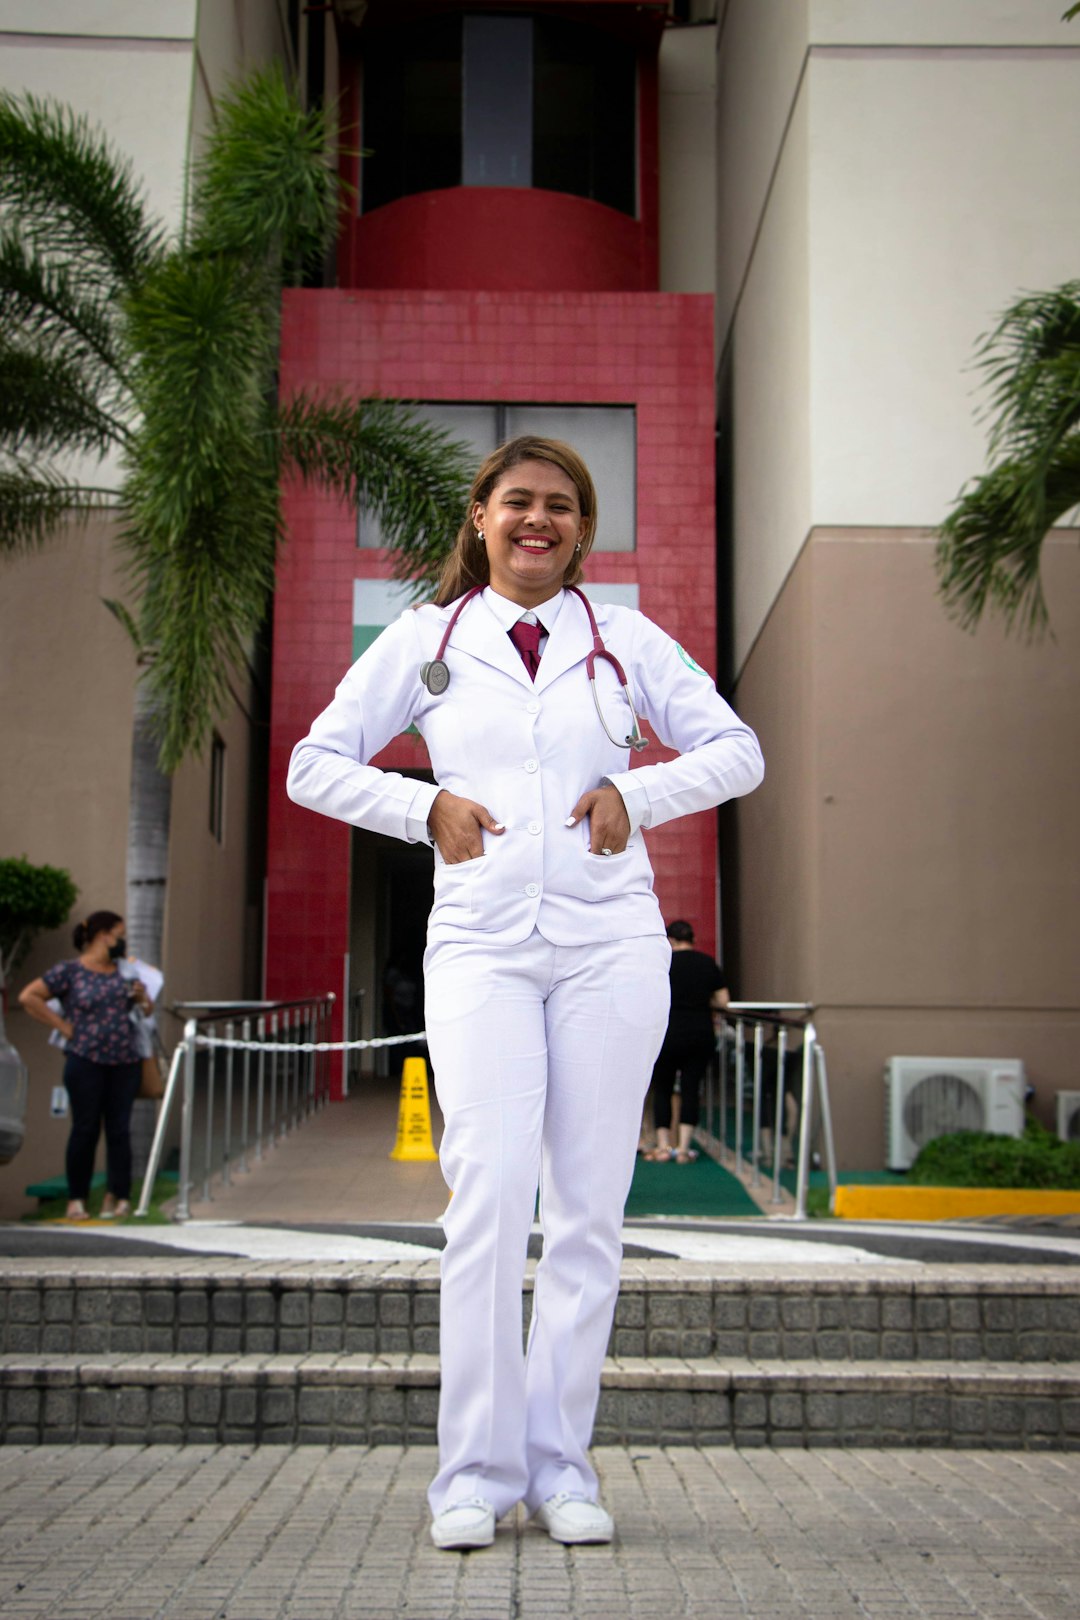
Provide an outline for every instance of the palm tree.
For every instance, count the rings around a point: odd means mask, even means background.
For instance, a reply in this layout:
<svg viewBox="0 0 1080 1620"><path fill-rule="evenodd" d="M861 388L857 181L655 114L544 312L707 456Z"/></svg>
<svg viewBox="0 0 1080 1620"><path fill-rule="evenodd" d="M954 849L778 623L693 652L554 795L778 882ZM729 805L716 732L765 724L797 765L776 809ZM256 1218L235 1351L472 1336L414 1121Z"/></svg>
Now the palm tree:
<svg viewBox="0 0 1080 1620"><path fill-rule="evenodd" d="M991 389L990 469L964 489L939 532L937 563L940 589L947 607L965 627L973 630L988 607L1002 613L1007 627L1015 625L1031 636L1044 632L1049 621L1040 576L1041 547L1049 530L1080 504L1080 282L1070 282L1050 291L1025 296L1012 305L980 346L979 361Z"/></svg>
<svg viewBox="0 0 1080 1620"><path fill-rule="evenodd" d="M281 403L274 386L281 289L322 256L336 223L341 187L327 159L331 130L322 111L305 112L275 67L237 84L220 104L216 126L193 173L188 218L177 242L150 216L131 168L88 123L57 102L0 94L0 555L43 545L65 525L103 507L113 510L132 602L109 604L131 635L138 659L126 915L135 951L160 962L169 830L170 775L185 757L202 749L267 612L282 529L281 480L289 472L366 506L378 517L402 578L430 581L459 520L467 480L460 448L405 407L387 400L296 395ZM119 487L99 471L109 460L120 465Z"/></svg>
<svg viewBox="0 0 1080 1620"><path fill-rule="evenodd" d="M1006 310L995 329L981 340L977 359L991 387L991 410L996 413L988 446L993 464L984 475L965 486L939 532L936 559L939 588L947 609L967 629L974 630L988 607L1001 613L1007 629L1016 624L1031 637L1044 633L1049 623L1040 575L1041 547L1050 529L1080 504L1080 283L1070 282L1050 291L1023 297ZM1067 23L1080 15L1080 0L1074 0L1061 16Z"/></svg>

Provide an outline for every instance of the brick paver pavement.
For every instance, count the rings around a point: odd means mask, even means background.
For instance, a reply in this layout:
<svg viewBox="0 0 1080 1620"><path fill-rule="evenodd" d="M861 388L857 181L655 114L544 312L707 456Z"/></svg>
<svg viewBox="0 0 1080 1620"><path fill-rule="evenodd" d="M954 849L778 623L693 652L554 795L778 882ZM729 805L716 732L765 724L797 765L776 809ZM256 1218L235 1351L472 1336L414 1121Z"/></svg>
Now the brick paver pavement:
<svg viewBox="0 0 1080 1620"><path fill-rule="evenodd" d="M565 1550L513 1514L501 1523L494 1548L467 1556L435 1552L428 1541L424 1492L434 1455L429 1448L183 1446L5 1448L0 1453L0 1615L18 1620L409 1620L791 1620L1076 1620L1080 1606L1080 1454L915 1451L602 1448L595 1453L605 1499L616 1516L618 1535L612 1546Z"/></svg>

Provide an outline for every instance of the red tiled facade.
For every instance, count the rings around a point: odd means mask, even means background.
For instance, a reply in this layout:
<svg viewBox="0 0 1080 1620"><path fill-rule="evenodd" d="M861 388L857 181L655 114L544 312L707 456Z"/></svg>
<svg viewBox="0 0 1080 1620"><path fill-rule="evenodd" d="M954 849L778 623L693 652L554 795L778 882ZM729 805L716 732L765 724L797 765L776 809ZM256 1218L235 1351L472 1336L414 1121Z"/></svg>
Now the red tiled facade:
<svg viewBox="0 0 1080 1620"><path fill-rule="evenodd" d="M284 300L281 363L282 395L303 388L422 400L634 405L637 412L637 550L593 554L586 572L594 580L637 583L641 608L713 671L716 647L713 338L712 297L651 292L509 292L406 290L288 291ZM288 804L283 785L290 750L327 701L351 658L353 581L391 574L384 552L357 549L355 514L334 501L296 486L286 491L287 542L279 565L274 627L266 993L296 995L342 989L349 936L349 828ZM710 813L676 821L647 836L664 916L683 915L694 921L701 949L715 952L716 819ZM427 759L419 739L401 738L378 761L399 768L424 769ZM644 759L665 757L655 744Z"/></svg>

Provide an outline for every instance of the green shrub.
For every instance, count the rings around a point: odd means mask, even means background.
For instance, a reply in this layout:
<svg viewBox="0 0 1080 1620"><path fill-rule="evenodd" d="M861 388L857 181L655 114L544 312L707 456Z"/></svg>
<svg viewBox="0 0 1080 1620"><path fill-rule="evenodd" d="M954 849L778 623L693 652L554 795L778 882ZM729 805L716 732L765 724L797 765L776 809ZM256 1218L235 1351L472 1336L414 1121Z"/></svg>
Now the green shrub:
<svg viewBox="0 0 1080 1620"><path fill-rule="evenodd" d="M78 896L78 890L67 870L46 865L36 866L24 858L0 859L0 983L19 965L35 935L41 930L59 928L67 918Z"/></svg>
<svg viewBox="0 0 1080 1620"><path fill-rule="evenodd" d="M908 1183L922 1185L1073 1190L1080 1189L1080 1142L1062 1142L1035 1120L1029 1120L1022 1138L966 1131L936 1138L922 1149L908 1174Z"/></svg>

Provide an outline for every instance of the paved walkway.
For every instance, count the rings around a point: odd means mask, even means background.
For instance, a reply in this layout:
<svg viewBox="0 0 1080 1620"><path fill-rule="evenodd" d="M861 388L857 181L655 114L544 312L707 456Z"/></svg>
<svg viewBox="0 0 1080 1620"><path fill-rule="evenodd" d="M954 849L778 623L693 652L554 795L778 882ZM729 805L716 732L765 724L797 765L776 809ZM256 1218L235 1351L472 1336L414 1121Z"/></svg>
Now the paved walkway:
<svg viewBox="0 0 1080 1620"><path fill-rule="evenodd" d="M427 1448L9 1447L0 1452L0 1613L9 1620L410 1620L909 1620L1075 1620L1080 1608L1080 1454L609 1448L595 1453L605 1499L616 1516L618 1535L611 1547L562 1549L514 1515L500 1523L494 1548L468 1555L435 1552L428 1539L424 1491L434 1456Z"/></svg>

